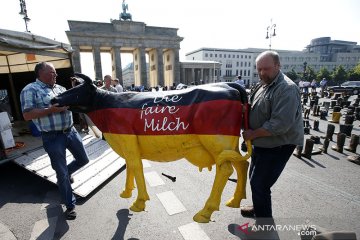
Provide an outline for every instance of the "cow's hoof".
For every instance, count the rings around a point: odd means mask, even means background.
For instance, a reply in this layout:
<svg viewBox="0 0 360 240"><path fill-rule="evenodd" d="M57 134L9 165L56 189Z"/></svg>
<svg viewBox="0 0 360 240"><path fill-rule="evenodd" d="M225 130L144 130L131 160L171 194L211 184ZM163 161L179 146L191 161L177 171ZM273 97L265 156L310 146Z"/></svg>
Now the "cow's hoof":
<svg viewBox="0 0 360 240"><path fill-rule="evenodd" d="M132 191L124 190L120 195L121 198L130 198L132 195Z"/></svg>
<svg viewBox="0 0 360 240"><path fill-rule="evenodd" d="M226 202L226 206L233 208L239 208L240 206L240 200L237 200L233 197Z"/></svg>
<svg viewBox="0 0 360 240"><path fill-rule="evenodd" d="M210 220L210 216L212 215L208 216L208 214L204 214L204 212L202 211L198 212L193 218L193 220L199 223L208 223Z"/></svg>
<svg viewBox="0 0 360 240"><path fill-rule="evenodd" d="M145 210L145 201L137 200L132 204L131 208L130 206L130 210L131 210L135 212L140 212Z"/></svg>

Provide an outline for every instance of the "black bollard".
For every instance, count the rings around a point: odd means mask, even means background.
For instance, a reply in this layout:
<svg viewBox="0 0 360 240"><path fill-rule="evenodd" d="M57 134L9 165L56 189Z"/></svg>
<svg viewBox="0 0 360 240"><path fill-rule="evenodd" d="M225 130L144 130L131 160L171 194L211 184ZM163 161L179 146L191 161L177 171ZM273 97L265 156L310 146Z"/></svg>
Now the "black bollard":
<svg viewBox="0 0 360 240"><path fill-rule="evenodd" d="M325 138L324 142L322 147L319 147L319 148L323 153L327 153L327 151L330 141L328 138Z"/></svg>
<svg viewBox="0 0 360 240"><path fill-rule="evenodd" d="M302 154L302 156L303 156L308 159L311 159L312 152L314 143L314 141L310 139L306 139L304 151Z"/></svg>
<svg viewBox="0 0 360 240"><path fill-rule="evenodd" d="M353 128L353 125L349 124L340 124L340 128L339 132L341 133L345 133L346 135L346 136L350 137L351 136L351 132Z"/></svg>
<svg viewBox="0 0 360 240"><path fill-rule="evenodd" d="M339 153L343 153L343 150L346 138L346 134L342 133L338 133L337 138L337 144L331 147L332 149L333 150L339 152Z"/></svg>
<svg viewBox="0 0 360 240"><path fill-rule="evenodd" d="M300 145L296 146L296 148L293 154L295 156L301 159L302 154L303 146L298 146Z"/></svg>
<svg viewBox="0 0 360 240"><path fill-rule="evenodd" d="M345 115L345 124L350 125L352 125L355 119L355 116L353 115Z"/></svg>
<svg viewBox="0 0 360 240"><path fill-rule="evenodd" d="M350 141L349 146L345 146L344 149L353 153L356 153L357 146L359 143L359 139L360 139L359 135L353 134L352 133Z"/></svg>
<svg viewBox="0 0 360 240"><path fill-rule="evenodd" d="M315 120L313 126L313 130L315 131L319 131L319 120Z"/></svg>
<svg viewBox="0 0 360 240"><path fill-rule="evenodd" d="M331 141L332 141L332 137L334 133L335 129L335 125L331 124L328 124L327 129L326 136L321 138L327 138Z"/></svg>

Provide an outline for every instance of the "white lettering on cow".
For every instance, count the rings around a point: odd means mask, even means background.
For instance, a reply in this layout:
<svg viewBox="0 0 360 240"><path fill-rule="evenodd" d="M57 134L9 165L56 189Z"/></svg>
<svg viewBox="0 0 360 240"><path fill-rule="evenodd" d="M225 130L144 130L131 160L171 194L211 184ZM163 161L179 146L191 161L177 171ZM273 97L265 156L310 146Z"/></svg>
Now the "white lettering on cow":
<svg viewBox="0 0 360 240"><path fill-rule="evenodd" d="M174 131L185 130L189 127L189 123L186 123L181 120L180 117L170 118L175 120L173 121L169 120L167 116L175 114L180 110L180 108L170 104L175 103L180 101L183 98L177 95L173 96L159 96L155 97L153 101L156 105L154 106L148 106L147 107L148 103L144 103L141 108L140 113L140 119L144 119L144 133L148 130L155 131ZM165 115L161 118L159 118L159 114ZM167 105L159 105L161 102ZM156 115L158 120L154 120Z"/></svg>
<svg viewBox="0 0 360 240"><path fill-rule="evenodd" d="M189 126L189 124L186 124L180 120L181 119L177 117L175 122L168 122L168 118L166 117L165 116L162 120L162 122L159 120L151 119L151 121L149 121L149 124L147 119L145 119L144 130L146 133L147 129L151 129L153 131L171 131L186 130Z"/></svg>

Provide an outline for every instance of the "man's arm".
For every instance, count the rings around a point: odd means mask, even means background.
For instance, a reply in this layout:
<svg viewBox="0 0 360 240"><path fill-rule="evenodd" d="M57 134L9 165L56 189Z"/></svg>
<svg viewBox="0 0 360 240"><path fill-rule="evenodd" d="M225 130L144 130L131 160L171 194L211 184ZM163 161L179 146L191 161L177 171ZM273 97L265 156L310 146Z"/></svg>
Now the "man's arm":
<svg viewBox="0 0 360 240"><path fill-rule="evenodd" d="M252 130L250 129L243 132L242 135L245 141L250 140L252 140L261 137L265 137L273 135L270 132L263 128L257 128L259 129Z"/></svg>
<svg viewBox="0 0 360 240"><path fill-rule="evenodd" d="M56 113L64 111L68 109L68 107L66 106L58 107L58 104L54 104L56 105L51 105L50 107L42 109L32 109L32 110L27 112L23 112L23 116L26 121L34 119L43 117L53 113Z"/></svg>

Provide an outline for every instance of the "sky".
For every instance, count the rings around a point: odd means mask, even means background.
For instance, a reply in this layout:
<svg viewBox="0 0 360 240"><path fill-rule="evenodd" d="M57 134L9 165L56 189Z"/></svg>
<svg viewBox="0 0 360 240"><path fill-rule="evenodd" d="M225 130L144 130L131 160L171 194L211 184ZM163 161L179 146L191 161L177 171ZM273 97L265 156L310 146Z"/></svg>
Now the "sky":
<svg viewBox="0 0 360 240"><path fill-rule="evenodd" d="M291 50L302 50L312 39L320 37L329 37L333 40L340 40L353 41L360 44L360 0L245 0L199 1L187 0L125 0L133 17L133 21L142 22L149 26L177 28L179 36L184 38L180 45L180 61L185 60L185 54L202 47L215 48L240 49L249 48L268 48L269 40L265 39L267 27L272 24L276 24L276 36L272 38L272 49ZM110 23L110 19L119 19L119 15L122 10L122 0L103 0L99 1L79 0L25 0L28 16L31 20L28 24L28 28L31 33L69 44L65 31L69 30L67 20L73 20ZM20 8L19 0L1 0L0 28L18 31L26 31L24 20L19 14ZM91 54L81 54L83 74L94 75ZM110 54L102 54L103 75L111 73ZM130 55L122 54L123 67L132 60Z"/></svg>

